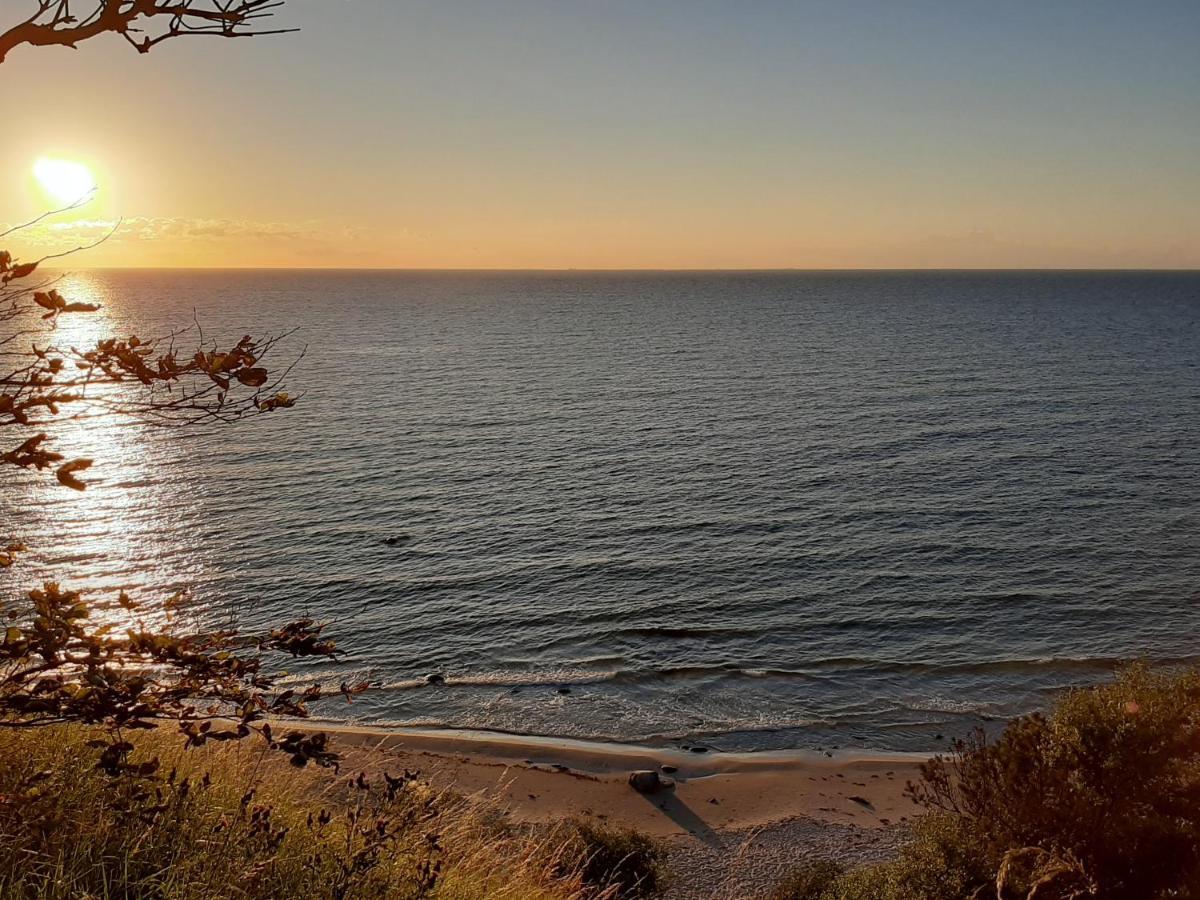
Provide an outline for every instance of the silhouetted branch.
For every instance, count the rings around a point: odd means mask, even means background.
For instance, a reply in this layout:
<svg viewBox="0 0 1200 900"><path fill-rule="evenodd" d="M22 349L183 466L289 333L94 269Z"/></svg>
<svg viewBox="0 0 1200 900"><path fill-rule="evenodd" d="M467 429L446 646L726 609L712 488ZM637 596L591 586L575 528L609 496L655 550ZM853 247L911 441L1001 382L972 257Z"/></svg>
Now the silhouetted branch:
<svg viewBox="0 0 1200 900"><path fill-rule="evenodd" d="M27 18L0 34L0 63L6 58L8 52L21 45L77 47L80 42L107 33L119 34L140 53L148 52L155 45L171 38L192 35L207 35L232 38L284 33L297 30L293 28L268 29L259 27L258 22L271 17L286 0L32 0L37 8Z"/></svg>
<svg viewBox="0 0 1200 900"><path fill-rule="evenodd" d="M249 415L293 407L297 398L281 390L298 357L281 370L268 370L262 363L283 335L259 340L247 335L227 345L206 344L197 320L193 329L177 329L159 337L109 336L83 348L57 346L50 340L62 316L96 312L99 304L71 301L55 288L58 278L37 278L42 261L72 255L88 247L80 247L25 263L0 249L0 433L24 430L14 442L0 442L0 466L53 471L62 485L82 491L86 486L78 474L92 465L90 459L69 460L51 448L57 419L85 419L105 414L153 425L189 425L205 422L228 423ZM177 348L178 340L192 330L200 339L188 349ZM41 222L44 216L4 232L8 235ZM95 244L103 242L116 231L118 224ZM38 335L48 339L39 346Z"/></svg>

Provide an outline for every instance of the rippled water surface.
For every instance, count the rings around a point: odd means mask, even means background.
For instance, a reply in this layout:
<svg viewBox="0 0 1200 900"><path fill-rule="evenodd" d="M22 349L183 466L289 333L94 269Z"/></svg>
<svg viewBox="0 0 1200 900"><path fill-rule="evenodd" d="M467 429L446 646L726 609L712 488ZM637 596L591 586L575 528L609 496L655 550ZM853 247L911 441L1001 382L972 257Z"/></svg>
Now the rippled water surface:
<svg viewBox="0 0 1200 900"><path fill-rule="evenodd" d="M384 687L325 715L634 740L702 739L726 748L850 745L922 748L974 724L1037 707L1054 688L1104 677L1117 660L1200 658L1200 275L1193 273L771 273L747 274L104 272L71 276L72 295L104 302L104 313L68 325L80 344L107 330L148 334L197 317L207 337L297 328L282 353L308 351L289 383L305 395L296 409L231 428L175 431L75 422L59 440L75 455L95 456L94 486L82 496L35 476L8 472L0 534L21 536L35 550L24 567L0 575L8 596L40 576L160 597L188 583L214 619L235 612L244 623L275 621L301 610L329 620L347 658L327 671L334 682L361 672ZM427 672L445 673L447 685L424 686Z"/></svg>

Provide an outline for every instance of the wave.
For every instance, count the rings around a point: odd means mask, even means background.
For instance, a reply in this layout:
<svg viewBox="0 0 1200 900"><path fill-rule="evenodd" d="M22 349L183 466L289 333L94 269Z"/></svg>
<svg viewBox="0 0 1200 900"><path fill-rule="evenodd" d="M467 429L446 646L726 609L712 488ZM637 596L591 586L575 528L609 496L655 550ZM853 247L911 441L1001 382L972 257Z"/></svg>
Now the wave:
<svg viewBox="0 0 1200 900"><path fill-rule="evenodd" d="M821 660L809 664L809 669L826 670L849 670L911 675L981 675L1010 673L1069 672L1114 672L1133 661L1127 657L1097 656L1062 657L1048 656L1033 658L942 663L926 662L908 662L896 660L873 660L868 658L846 657ZM1164 657L1141 657L1142 661L1154 666L1180 666L1200 664L1200 654Z"/></svg>
<svg viewBox="0 0 1200 900"><path fill-rule="evenodd" d="M954 663L906 662L848 658L819 661L803 669L742 666L734 664L669 666L650 668L615 668L610 670L562 669L539 671L498 671L444 675L444 682L432 685L422 676L386 682L373 689L387 691L402 691L428 688L481 687L534 688L550 686L563 687L605 684L626 685L648 685L658 682L774 679L796 681L826 682L833 671L846 670L896 675L944 677L1014 673L1088 673L1113 672L1130 661L1114 657L1046 657L1042 658ZM957 701L947 701L942 706L935 696L910 708L944 712L968 710L969 705L983 711L989 703L961 704ZM1200 664L1200 656L1147 659L1150 664L1165 666Z"/></svg>
<svg viewBox="0 0 1200 900"><path fill-rule="evenodd" d="M721 626L686 626L650 625L619 628L612 632L612 636L623 637L650 638L752 638L762 636L763 628L744 628Z"/></svg>

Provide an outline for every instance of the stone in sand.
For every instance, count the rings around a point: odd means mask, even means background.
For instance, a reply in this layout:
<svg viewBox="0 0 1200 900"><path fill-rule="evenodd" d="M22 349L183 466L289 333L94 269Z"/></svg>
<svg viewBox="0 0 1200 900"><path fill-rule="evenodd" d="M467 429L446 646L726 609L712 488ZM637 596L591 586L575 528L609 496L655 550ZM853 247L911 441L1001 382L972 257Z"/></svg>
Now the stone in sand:
<svg viewBox="0 0 1200 900"><path fill-rule="evenodd" d="M431 685L444 684L446 680L444 675L437 673L430 673L425 678L425 682Z"/></svg>
<svg viewBox="0 0 1200 900"><path fill-rule="evenodd" d="M669 789L674 786L673 780L664 777L654 770L639 770L631 773L629 777L629 783L632 788L642 794L654 794L661 790Z"/></svg>

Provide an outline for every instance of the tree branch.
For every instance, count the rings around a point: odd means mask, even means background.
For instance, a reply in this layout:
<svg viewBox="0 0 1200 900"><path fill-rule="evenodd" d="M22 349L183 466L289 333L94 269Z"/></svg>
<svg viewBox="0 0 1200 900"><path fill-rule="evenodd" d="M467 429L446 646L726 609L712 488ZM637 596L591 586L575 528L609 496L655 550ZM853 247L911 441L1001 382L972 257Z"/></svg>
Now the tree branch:
<svg viewBox="0 0 1200 900"><path fill-rule="evenodd" d="M258 21L271 17L287 0L85 0L34 0L37 8L29 17L0 34L0 64L11 50L22 45L76 47L81 42L105 33L119 34L142 54L169 38L189 35L213 35L223 37L241 37L285 33L299 29L265 29L257 27ZM72 7L86 6L89 11L82 16L74 14ZM156 27L152 33L146 32L149 27Z"/></svg>

